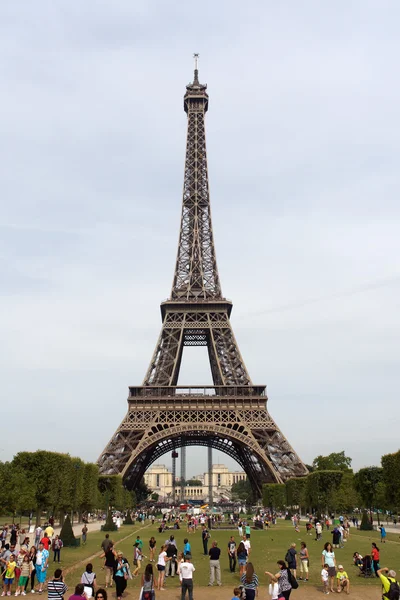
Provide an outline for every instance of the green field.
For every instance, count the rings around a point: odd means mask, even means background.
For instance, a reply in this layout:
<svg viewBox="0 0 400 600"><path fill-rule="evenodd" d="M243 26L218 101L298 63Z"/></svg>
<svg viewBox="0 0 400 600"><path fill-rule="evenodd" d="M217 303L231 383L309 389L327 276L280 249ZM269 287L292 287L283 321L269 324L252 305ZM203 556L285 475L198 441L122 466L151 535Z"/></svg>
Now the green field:
<svg viewBox="0 0 400 600"><path fill-rule="evenodd" d="M301 586L309 585L314 586L320 584L321 556L324 542L331 541L331 534L324 530L321 542L314 541L314 536L306 535L305 526L301 526L301 533L296 533L291 523L280 519L275 527L266 531L252 531L251 536L252 551L251 558L262 587L267 583L267 578L264 574L265 570L277 572L276 560L285 558L286 551L291 543L295 542L299 550L301 540L305 541L309 550L310 558L310 580L307 584L300 581ZM367 532L357 531L352 528L350 538L343 549L335 549L337 564L343 564L350 577L352 585L364 585L379 586L376 578L366 579L358 576L358 569L352 565L352 556L354 551L358 551L363 555L370 552L371 542L375 541L381 549L381 565L400 570L400 536L388 533L387 542L381 546L379 532ZM198 587L208 585L209 559L203 555L200 530L189 536L184 529L174 530L159 534L156 526L123 526L117 534L111 533L110 537L116 541L139 531L144 543L144 554L148 555L148 541L152 534L156 537L158 549L171 533L175 535L179 551L183 546L183 538L188 537L192 547L192 560L196 568L195 583ZM211 532L211 540L217 540L221 551L222 584L232 588L239 582L238 573L230 574L227 552L227 545L230 535L234 535L237 543L239 539L237 531L221 530L216 529ZM62 567L67 567L81 561L97 552L104 535L101 531L89 534L87 546L76 549L62 549ZM118 544L132 565L134 535ZM66 581L71 589L79 580L84 568L80 565L66 576ZM104 573L101 569L102 561L97 557L92 560L99 584L104 584ZM130 590L140 589L140 578L129 581L128 586ZM179 588L179 578L167 579L167 587ZM148 561L144 558L142 571ZM48 574L52 574L53 563Z"/></svg>

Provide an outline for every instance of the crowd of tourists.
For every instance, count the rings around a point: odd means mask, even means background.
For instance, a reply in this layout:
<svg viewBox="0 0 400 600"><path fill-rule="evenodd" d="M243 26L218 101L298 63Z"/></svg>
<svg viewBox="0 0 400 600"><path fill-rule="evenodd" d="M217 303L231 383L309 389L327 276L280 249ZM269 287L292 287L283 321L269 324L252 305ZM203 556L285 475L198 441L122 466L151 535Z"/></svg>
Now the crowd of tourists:
<svg viewBox="0 0 400 600"><path fill-rule="evenodd" d="M133 545L132 557L127 557L118 549L107 532L101 546L101 567L105 581L102 587L98 585L96 573L92 563L88 563L68 600L107 600L107 594L115 591L116 600L121 600L129 580L139 578L141 591L139 600L154 600L156 590L162 592L166 589L168 578L179 578L181 590L181 600L193 600L193 577L196 570L192 560L192 551L190 519L186 517L187 533L180 549L173 533L169 532L159 547L155 536L150 536L145 549L143 540L138 534ZM49 563L59 563L63 544L52 523L36 528L32 545L26 531L15 526L4 527L0 533L1 548L0 561L3 583L2 596L23 596L29 592L42 594L46 589L49 600L62 600L67 591L61 568L56 568L53 577L49 576ZM234 588L234 600L255 600L260 582L252 561L251 532L256 529L255 520L236 520L234 524L240 536L230 535L224 550L220 548L213 529L208 529L212 524L207 515L199 515L195 529L201 537L202 554L209 562L208 586L222 586L221 562L226 555L230 573L239 573L240 585ZM311 553L316 561L320 561L320 584L324 594L335 592L349 594L351 587L349 574L337 558L350 535L350 520L341 516L337 525L328 517L317 519L309 515L306 524L306 533L311 534L318 543L322 538L321 533L324 528L332 534L332 541L325 542L319 553L320 558L315 559L315 549L314 540ZM294 541L287 550L285 557L277 561L277 569L266 570L264 574L268 577L268 590L272 600L288 600L293 589L299 588L299 582L309 582L310 554L307 541L301 541L299 548ZM380 548L373 541L370 552L362 555L358 552L353 553L353 565L361 575L380 578L385 595L397 590L396 572L380 565ZM269 526L276 522L276 516L266 513L259 518ZM292 521L296 533L300 531L300 517L294 514ZM386 542L386 529L380 526L381 542ZM87 534L87 527L84 523L81 534ZM143 560L147 563L142 572ZM186 518L179 517L180 522Z"/></svg>

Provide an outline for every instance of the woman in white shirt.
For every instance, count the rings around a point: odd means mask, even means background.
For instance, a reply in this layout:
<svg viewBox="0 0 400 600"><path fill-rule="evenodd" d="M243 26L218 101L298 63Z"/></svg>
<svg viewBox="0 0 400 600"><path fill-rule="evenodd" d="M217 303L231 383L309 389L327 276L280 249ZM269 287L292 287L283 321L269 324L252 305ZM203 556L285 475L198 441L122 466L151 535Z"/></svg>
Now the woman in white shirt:
<svg viewBox="0 0 400 600"><path fill-rule="evenodd" d="M165 549L165 545L162 545L160 551L158 558L157 564L158 576L157 589L164 590L165 569L166 563L172 558L168 558Z"/></svg>

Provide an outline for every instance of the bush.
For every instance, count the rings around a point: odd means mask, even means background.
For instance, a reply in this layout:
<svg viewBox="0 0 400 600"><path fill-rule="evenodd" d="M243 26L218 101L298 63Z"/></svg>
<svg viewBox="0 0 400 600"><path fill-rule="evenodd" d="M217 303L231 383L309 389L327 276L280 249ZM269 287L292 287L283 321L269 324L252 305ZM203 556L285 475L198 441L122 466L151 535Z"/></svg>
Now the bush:
<svg viewBox="0 0 400 600"><path fill-rule="evenodd" d="M79 543L79 539L76 538L73 531L69 515L65 519L60 533L60 537L65 547L76 547Z"/></svg>
<svg viewBox="0 0 400 600"><path fill-rule="evenodd" d="M110 510L107 516L106 522L101 528L102 531L117 531L118 529L117 525L114 523L112 517L111 512Z"/></svg>
<svg viewBox="0 0 400 600"><path fill-rule="evenodd" d="M125 525L132 525L134 524L131 516L131 513L128 511L127 515L123 523Z"/></svg>
<svg viewBox="0 0 400 600"><path fill-rule="evenodd" d="M369 531L373 529L373 526L369 517L365 511L362 516L361 524L360 526L360 530Z"/></svg>

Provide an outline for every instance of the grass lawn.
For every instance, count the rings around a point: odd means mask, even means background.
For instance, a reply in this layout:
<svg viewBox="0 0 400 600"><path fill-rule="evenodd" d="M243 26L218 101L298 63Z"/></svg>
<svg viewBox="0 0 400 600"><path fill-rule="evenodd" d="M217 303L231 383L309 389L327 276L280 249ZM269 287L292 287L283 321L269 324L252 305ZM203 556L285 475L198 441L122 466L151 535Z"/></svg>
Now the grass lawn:
<svg viewBox="0 0 400 600"><path fill-rule="evenodd" d="M305 526L301 525L301 533L296 533L290 521L278 520L278 525L267 531L252 530L251 535L252 552L250 557L263 588L267 583L267 578L264 574L265 570L277 572L276 560L284 558L287 550L291 543L296 542L298 551L302 540L306 542L310 556L310 566L309 583L300 582L301 587L320 585L321 555L325 541L331 541L331 533L324 530L321 542L314 541L314 536L306 535ZM400 537L396 534L388 534L387 542L381 546L379 532L362 532L351 529L350 538L343 549L335 549L337 563L343 565L350 578L352 586L366 585L380 588L376 578L365 579L358 576L358 569L352 565L352 556L354 551L358 551L363 555L370 552L371 542L375 541L381 549L381 565L400 571ZM171 530L159 535L156 525L136 526L123 526L117 534L110 533L110 537L116 541L128 535L139 531L144 543L144 554L148 555L148 541L152 535L157 539L157 550L170 534L174 534L179 550L183 548L183 539L187 536L192 547L192 561L196 567L195 586L207 586L209 574L209 559L203 555L200 530L190 535L183 529L177 531ZM221 558L222 584L232 589L239 581L238 573L232 574L229 571L227 548L229 537L233 534L238 545L239 538L237 530L233 531L216 529L211 532L211 541L216 539L221 550ZM87 546L76 549L62 549L62 566L67 567L97 552L104 536L102 532L89 534ZM132 566L133 544L135 537L131 537L117 545L122 550ZM70 590L79 580L84 568L80 566L67 575L66 580ZM104 583L104 571L101 570L102 560L95 558L93 563L99 585ZM134 594L140 590L140 578L128 582L129 591ZM166 579L168 588L179 588L179 578ZM142 572L148 561L145 558L142 563ZM52 574L53 563L48 574Z"/></svg>

